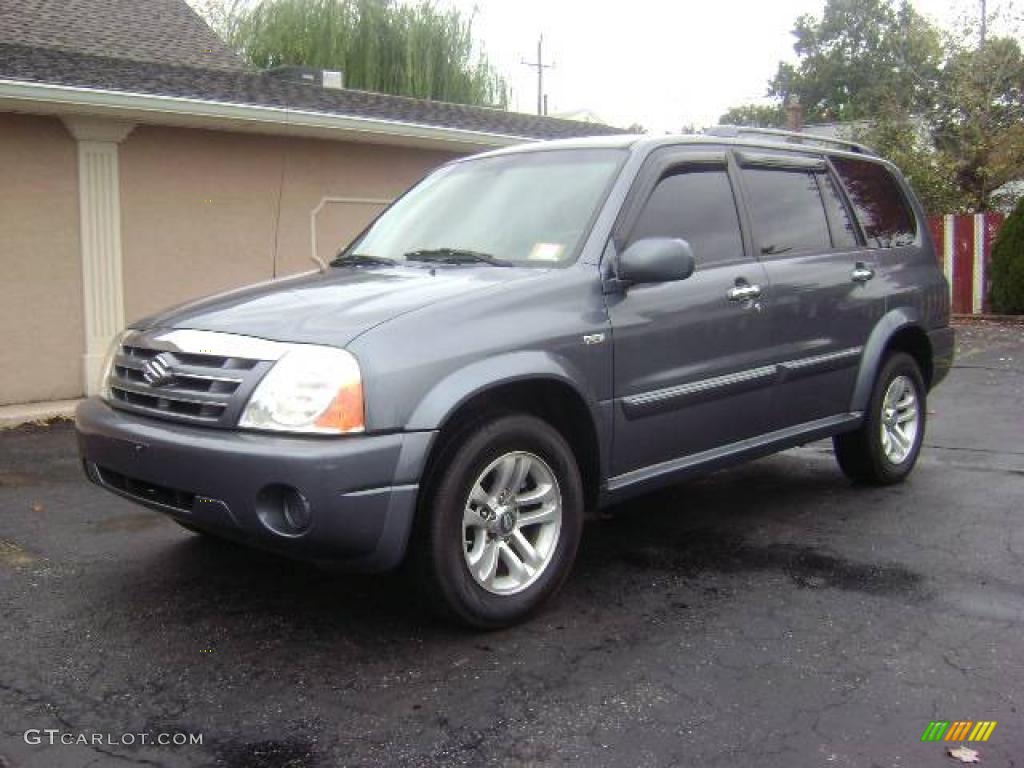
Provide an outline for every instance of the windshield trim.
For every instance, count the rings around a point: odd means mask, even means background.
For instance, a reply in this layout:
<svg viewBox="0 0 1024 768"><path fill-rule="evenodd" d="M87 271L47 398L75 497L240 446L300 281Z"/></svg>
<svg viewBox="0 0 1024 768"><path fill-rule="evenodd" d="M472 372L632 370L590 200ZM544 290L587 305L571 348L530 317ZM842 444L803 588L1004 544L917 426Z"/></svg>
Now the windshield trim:
<svg viewBox="0 0 1024 768"><path fill-rule="evenodd" d="M569 255L557 262L532 262L521 260L504 260L502 266L531 269L565 269L577 263L599 216L604 209L619 177L631 154L630 147L553 147L543 149L533 148L496 154L488 153L453 159L433 170L405 190L378 213L350 243L341 249L329 263L331 267L347 265L336 263L356 250L377 221L406 196L429 178L456 165L493 160L496 156L511 157L518 155L534 155L539 153L602 152L621 155L609 176L605 187L598 196L594 209L584 228L584 233ZM424 264L433 267L440 265L461 267L487 265L482 262L478 264L445 265L441 262L410 262L403 260L395 260L395 266L408 266L414 264L421 269Z"/></svg>

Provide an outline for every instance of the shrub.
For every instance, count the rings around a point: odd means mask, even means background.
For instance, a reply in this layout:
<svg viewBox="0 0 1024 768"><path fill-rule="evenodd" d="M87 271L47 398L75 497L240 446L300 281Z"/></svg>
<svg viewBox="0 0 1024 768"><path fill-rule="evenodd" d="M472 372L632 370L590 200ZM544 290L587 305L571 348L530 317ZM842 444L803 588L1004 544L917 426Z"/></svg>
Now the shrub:
<svg viewBox="0 0 1024 768"><path fill-rule="evenodd" d="M991 272L991 300L993 311L1002 314L1024 314L1024 197L1004 223L997 236L992 249Z"/></svg>

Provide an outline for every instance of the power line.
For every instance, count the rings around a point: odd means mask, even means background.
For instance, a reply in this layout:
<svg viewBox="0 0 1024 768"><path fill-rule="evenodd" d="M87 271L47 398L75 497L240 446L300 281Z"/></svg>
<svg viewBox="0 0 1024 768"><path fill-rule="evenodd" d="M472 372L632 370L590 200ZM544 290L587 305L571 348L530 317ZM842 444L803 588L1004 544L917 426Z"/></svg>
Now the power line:
<svg viewBox="0 0 1024 768"><path fill-rule="evenodd" d="M554 63L549 64L545 64L543 58L543 37L542 33L539 37L537 45L537 56L536 61L521 60L521 64L535 68L537 71L537 114L542 115L546 114L546 97L543 90L543 70L554 68Z"/></svg>

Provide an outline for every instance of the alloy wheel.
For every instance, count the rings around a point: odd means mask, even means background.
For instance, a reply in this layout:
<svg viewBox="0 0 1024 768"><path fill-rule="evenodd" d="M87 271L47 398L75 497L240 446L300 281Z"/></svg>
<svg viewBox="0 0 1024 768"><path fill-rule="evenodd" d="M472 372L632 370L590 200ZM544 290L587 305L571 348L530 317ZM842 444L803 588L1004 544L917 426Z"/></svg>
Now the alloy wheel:
<svg viewBox="0 0 1024 768"><path fill-rule="evenodd" d="M489 593L511 595L525 590L539 577L551 562L557 547L562 519L562 497L555 475L546 462L532 453L516 451L506 453L494 460L481 472L472 486L464 507L462 531L465 562L475 582Z"/></svg>
<svg viewBox="0 0 1024 768"><path fill-rule="evenodd" d="M919 403L913 381L907 375L898 375L890 383L882 400L881 435L882 450L887 460L895 466L907 459L914 447L920 423Z"/></svg>

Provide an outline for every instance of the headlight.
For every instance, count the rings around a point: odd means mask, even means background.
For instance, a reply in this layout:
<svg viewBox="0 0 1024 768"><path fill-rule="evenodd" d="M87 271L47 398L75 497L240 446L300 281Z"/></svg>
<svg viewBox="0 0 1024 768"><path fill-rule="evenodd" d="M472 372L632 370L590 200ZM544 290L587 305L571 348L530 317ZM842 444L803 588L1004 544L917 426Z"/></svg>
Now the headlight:
<svg viewBox="0 0 1024 768"><path fill-rule="evenodd" d="M244 428L291 432L337 434L362 432L364 428L364 412L361 376L358 362L350 353L336 348L299 345L285 353L257 385L240 418L239 425Z"/></svg>
<svg viewBox="0 0 1024 768"><path fill-rule="evenodd" d="M102 367L100 373L100 379L98 383L98 394L103 400L108 401L112 399L112 395L110 387L110 378L113 371L114 363L117 354L123 342L124 338L128 335L129 331L125 330L115 336L108 350Z"/></svg>

